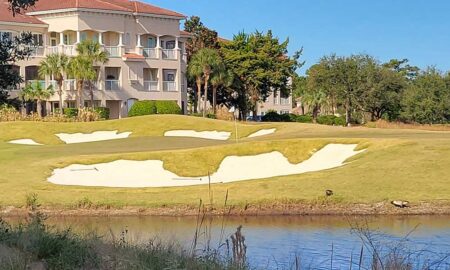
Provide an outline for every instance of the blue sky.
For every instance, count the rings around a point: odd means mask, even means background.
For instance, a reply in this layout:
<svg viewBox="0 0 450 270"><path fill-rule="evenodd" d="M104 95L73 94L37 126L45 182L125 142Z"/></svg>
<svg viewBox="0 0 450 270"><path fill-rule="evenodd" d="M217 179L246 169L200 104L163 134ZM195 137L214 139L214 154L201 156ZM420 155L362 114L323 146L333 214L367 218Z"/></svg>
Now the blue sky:
<svg viewBox="0 0 450 270"><path fill-rule="evenodd" d="M275 35L282 39L290 38L290 54L304 46L304 54L303 58L306 62L305 67L299 72L303 73L305 69L319 60L321 56L336 53L340 55L349 55L353 53L369 53L384 62L392 58L408 58L411 64L416 65L422 68L430 65L434 65L443 71L450 70L450 1L446 0L364 0L312 0L308 1L296 0L144 0L152 4L177 11L189 16L194 15L199 15L207 26L216 30L225 38L231 38L240 31L251 32L255 30L265 31L272 29Z"/></svg>

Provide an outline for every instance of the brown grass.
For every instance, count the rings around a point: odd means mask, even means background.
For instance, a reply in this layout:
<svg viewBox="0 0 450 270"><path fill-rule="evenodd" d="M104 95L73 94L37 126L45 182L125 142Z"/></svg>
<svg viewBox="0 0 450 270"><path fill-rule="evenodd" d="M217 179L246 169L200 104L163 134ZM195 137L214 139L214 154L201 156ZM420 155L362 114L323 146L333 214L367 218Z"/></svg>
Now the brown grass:
<svg viewBox="0 0 450 270"><path fill-rule="evenodd" d="M419 123L410 124L399 122L391 122L384 120L379 120L376 122L372 122L367 124L366 126L372 128L393 129L415 129L419 130L438 131L450 131L450 124L417 124Z"/></svg>

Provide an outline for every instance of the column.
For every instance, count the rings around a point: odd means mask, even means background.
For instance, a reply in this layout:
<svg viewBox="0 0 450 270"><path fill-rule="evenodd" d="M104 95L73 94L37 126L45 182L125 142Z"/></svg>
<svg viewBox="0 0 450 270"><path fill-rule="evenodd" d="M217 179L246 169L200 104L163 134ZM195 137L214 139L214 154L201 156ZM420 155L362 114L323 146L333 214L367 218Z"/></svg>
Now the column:
<svg viewBox="0 0 450 270"><path fill-rule="evenodd" d="M163 81L164 83L163 73L163 69L158 69L158 87L159 89L157 90L161 91L165 91L164 90L163 86L164 88Z"/></svg>
<svg viewBox="0 0 450 270"><path fill-rule="evenodd" d="M142 55L143 55L143 46L141 44L141 34L137 34L137 39L136 44L137 44L136 46L137 50L137 54Z"/></svg>
<svg viewBox="0 0 450 270"><path fill-rule="evenodd" d="M98 33L98 40L100 45L103 46L104 45L103 42L103 33L99 32L101 33Z"/></svg>
<svg viewBox="0 0 450 270"><path fill-rule="evenodd" d="M119 33L119 56L122 56L124 54L123 47L124 47L123 40L123 33Z"/></svg>
<svg viewBox="0 0 450 270"><path fill-rule="evenodd" d="M176 55L176 59L180 59L181 57L181 51L179 45L179 37L175 37L175 47Z"/></svg>
<svg viewBox="0 0 450 270"><path fill-rule="evenodd" d="M64 53L64 33L62 32L60 32L60 36L59 49L59 53Z"/></svg>
<svg viewBox="0 0 450 270"><path fill-rule="evenodd" d="M157 59L161 59L162 57L161 42L161 36L159 35L157 35L156 46ZM159 86L162 87L162 86L163 85Z"/></svg>
<svg viewBox="0 0 450 270"><path fill-rule="evenodd" d="M79 44L81 41L81 32L79 31L77 31L77 39L76 44Z"/></svg>
<svg viewBox="0 0 450 270"><path fill-rule="evenodd" d="M47 55L47 48L48 40L47 42L48 37L46 33L43 33L43 44L44 50L43 52L44 56Z"/></svg>

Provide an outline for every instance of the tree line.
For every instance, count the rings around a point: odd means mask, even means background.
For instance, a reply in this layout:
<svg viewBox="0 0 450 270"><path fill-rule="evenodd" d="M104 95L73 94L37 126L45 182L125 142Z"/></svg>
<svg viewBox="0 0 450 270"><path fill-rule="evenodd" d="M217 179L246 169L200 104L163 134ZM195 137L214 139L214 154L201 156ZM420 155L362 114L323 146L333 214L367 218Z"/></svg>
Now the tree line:
<svg viewBox="0 0 450 270"><path fill-rule="evenodd" d="M299 76L295 77L294 96L307 108L315 120L319 114L345 114L347 124L356 123L360 124L369 121L376 121L381 119L411 123L441 124L450 122L450 73L443 73L433 67L429 67L423 70L409 64L407 59L400 60L394 59L386 63L382 63L370 55L362 54L347 56L338 56L334 54L322 58L319 62L308 69L305 76Z"/></svg>

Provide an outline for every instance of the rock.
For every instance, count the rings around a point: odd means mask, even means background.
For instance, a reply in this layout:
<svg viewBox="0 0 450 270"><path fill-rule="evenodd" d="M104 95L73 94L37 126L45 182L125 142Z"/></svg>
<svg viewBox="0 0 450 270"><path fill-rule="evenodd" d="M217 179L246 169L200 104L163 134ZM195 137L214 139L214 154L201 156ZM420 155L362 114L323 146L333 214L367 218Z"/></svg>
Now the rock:
<svg viewBox="0 0 450 270"><path fill-rule="evenodd" d="M401 208L405 208L409 207L409 203L408 201L394 200L396 201L391 201L391 204L395 206L396 207Z"/></svg>
<svg viewBox="0 0 450 270"><path fill-rule="evenodd" d="M327 197L334 195L333 191L331 190L326 190L326 196L329 196Z"/></svg>

